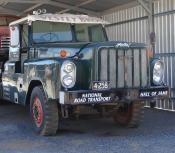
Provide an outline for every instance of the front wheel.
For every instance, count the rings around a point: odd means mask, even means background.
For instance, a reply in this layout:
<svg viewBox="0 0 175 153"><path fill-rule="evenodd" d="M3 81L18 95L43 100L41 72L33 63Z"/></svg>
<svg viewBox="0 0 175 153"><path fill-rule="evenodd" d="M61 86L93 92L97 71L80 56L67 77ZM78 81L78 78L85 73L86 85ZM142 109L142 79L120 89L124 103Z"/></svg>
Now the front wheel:
<svg viewBox="0 0 175 153"><path fill-rule="evenodd" d="M31 95L30 104L30 112L32 121L35 131L39 134L44 136L55 135L58 128L59 117L58 114L58 108L57 103L56 101L50 102L48 102L44 91L42 86L38 86L34 88Z"/></svg>
<svg viewBox="0 0 175 153"><path fill-rule="evenodd" d="M124 105L119 107L115 112L113 115L114 122L115 122L120 125L129 127L133 128L131 127L138 127L143 118L143 109L144 107L143 102L135 101L137 102L132 102L129 104L124 104Z"/></svg>

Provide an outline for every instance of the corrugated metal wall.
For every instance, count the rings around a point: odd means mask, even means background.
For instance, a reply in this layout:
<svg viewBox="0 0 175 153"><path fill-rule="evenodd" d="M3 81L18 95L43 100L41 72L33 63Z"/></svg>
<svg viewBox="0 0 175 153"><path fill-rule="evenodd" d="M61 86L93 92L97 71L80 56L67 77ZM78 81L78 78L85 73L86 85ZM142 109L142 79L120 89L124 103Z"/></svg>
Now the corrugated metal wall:
<svg viewBox="0 0 175 153"><path fill-rule="evenodd" d="M157 104L157 108L162 109L166 109L170 110L175 111L175 66L172 65L175 64L175 0L159 0L154 3L155 17L155 21L156 43L156 56L160 58L164 61L165 65L165 77L164 79L166 83L170 86L172 90L171 95L172 99L168 102L162 101L158 101ZM146 11L140 6L139 5L135 7L117 11L117 10L110 14L104 16L103 18L113 24L106 27L108 35L110 40L119 40L133 42L142 42L147 43L148 29L147 25L148 19Z"/></svg>
<svg viewBox="0 0 175 153"><path fill-rule="evenodd" d="M130 8L125 10L121 10L105 16L103 18L111 23L117 23L108 27L107 28L107 32L110 40L122 40L140 42L146 42L146 37L145 33L147 33L147 20L134 21L130 22L129 20L130 20L146 16L146 12L142 8L141 6L137 6L137 7Z"/></svg>

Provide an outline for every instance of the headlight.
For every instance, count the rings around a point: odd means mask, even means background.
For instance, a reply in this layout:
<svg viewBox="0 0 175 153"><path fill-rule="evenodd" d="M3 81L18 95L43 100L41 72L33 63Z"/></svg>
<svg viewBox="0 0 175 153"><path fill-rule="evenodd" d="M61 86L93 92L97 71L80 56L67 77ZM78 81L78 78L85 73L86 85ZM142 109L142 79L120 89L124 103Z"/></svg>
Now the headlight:
<svg viewBox="0 0 175 153"><path fill-rule="evenodd" d="M164 66L164 65L162 61L158 59L156 59L152 61L152 83L155 85L161 85L163 82Z"/></svg>
<svg viewBox="0 0 175 153"><path fill-rule="evenodd" d="M65 87L66 85L66 87L70 86L73 82L74 81L72 77L68 75L67 75L65 76L64 76L62 81Z"/></svg>
<svg viewBox="0 0 175 153"><path fill-rule="evenodd" d="M65 61L65 63L64 61L61 67L61 82L63 87L67 88L71 88L75 85L76 77L76 67L74 63L69 61Z"/></svg>
<svg viewBox="0 0 175 153"><path fill-rule="evenodd" d="M64 70L66 73L70 73L74 70L74 66L75 67L73 63L68 63L64 65Z"/></svg>

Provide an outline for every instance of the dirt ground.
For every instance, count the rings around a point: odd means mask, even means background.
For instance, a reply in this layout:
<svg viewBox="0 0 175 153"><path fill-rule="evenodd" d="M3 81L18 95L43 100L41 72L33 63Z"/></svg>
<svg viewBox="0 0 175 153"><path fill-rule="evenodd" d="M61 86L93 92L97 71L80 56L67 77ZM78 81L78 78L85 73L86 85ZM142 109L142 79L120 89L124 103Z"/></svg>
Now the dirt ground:
<svg viewBox="0 0 175 153"><path fill-rule="evenodd" d="M60 129L55 137L44 137L36 135L33 131L31 126L30 121L29 115L27 109L21 106L15 105L0 105L0 153L121 153L162 153L174 153L175 147L175 113L171 112L160 111L151 109L145 109L145 116L144 121L140 127L136 129L130 129L121 127L116 125L111 119L105 118L101 119L97 118L86 118L78 120L67 120L61 121Z"/></svg>

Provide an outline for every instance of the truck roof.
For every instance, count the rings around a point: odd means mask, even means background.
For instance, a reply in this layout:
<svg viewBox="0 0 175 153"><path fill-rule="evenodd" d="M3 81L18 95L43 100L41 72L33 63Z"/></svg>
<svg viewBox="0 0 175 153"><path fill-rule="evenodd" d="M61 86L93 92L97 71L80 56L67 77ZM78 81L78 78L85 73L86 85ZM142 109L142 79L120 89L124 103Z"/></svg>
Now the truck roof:
<svg viewBox="0 0 175 153"><path fill-rule="evenodd" d="M66 14L42 14L40 15L28 15L28 16L15 21L11 23L10 22L10 26L13 26L25 23L29 23L29 24L34 21L43 21L58 22L63 23L80 24L101 24L106 25L104 24L109 24L108 22L101 19L102 18L93 17L86 15L82 15Z"/></svg>

